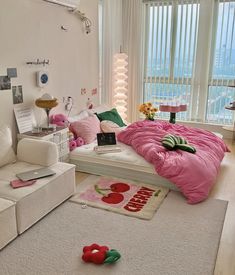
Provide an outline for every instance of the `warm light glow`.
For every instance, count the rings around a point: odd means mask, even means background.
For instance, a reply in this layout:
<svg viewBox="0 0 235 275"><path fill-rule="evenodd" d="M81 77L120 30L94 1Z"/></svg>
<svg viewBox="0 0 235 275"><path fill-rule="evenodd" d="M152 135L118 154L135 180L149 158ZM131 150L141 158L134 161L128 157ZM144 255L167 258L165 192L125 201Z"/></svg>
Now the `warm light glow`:
<svg viewBox="0 0 235 275"><path fill-rule="evenodd" d="M114 91L113 98L113 104L122 118L126 121L127 115L127 98L128 74L128 68L127 70L128 62L127 63L128 56L124 53L119 53L114 55L113 70L113 93Z"/></svg>

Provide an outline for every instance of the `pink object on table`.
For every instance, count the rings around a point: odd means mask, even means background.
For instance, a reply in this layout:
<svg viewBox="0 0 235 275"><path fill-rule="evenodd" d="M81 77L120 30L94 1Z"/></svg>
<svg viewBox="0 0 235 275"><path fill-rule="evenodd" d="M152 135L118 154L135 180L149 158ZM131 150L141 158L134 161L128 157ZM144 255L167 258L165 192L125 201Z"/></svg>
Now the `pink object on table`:
<svg viewBox="0 0 235 275"><path fill-rule="evenodd" d="M187 109L187 105L185 104L177 104L179 105L175 104L171 103L172 104L160 104L159 109L160 111L165 112L170 112L170 118L169 122L174 124L176 120L176 113L184 111L188 110Z"/></svg>
<svg viewBox="0 0 235 275"><path fill-rule="evenodd" d="M185 104L178 105L168 104L160 104L159 109L160 111L165 112L170 112L175 113L183 111L186 111L187 109L187 105Z"/></svg>

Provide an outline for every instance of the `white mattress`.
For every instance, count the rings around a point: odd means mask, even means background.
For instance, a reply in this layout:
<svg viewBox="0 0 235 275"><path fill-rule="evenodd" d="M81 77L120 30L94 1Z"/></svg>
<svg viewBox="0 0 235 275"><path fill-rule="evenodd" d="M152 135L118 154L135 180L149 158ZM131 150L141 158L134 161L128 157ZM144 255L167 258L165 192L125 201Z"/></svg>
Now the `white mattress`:
<svg viewBox="0 0 235 275"><path fill-rule="evenodd" d="M121 147L122 151L113 153L98 154L92 149L97 145L96 141L93 143L79 147L78 147L70 153L70 163L76 164L76 170L79 171L99 175L103 175L126 178L152 184L155 184L169 187L169 188L174 190L178 190L176 186L166 179L158 175L155 171L154 166L146 161L143 157L139 155L129 146L119 142L118 145Z"/></svg>

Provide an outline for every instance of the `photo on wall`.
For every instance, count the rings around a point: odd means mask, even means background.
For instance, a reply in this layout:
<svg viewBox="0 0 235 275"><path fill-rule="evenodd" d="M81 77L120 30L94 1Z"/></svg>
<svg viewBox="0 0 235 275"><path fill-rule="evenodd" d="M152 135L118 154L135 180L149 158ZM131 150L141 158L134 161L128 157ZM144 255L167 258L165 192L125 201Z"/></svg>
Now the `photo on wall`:
<svg viewBox="0 0 235 275"><path fill-rule="evenodd" d="M23 96L22 87L21 85L19 86L12 86L13 103L14 104L24 103L23 102Z"/></svg>
<svg viewBox="0 0 235 275"><path fill-rule="evenodd" d="M0 90L7 90L11 89L11 79L7 76L0 76Z"/></svg>

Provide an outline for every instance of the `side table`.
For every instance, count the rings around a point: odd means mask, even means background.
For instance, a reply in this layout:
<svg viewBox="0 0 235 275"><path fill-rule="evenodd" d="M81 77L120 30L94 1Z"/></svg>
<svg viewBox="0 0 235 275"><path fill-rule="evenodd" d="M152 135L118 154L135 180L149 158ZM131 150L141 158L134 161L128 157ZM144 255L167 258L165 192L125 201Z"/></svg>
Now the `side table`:
<svg viewBox="0 0 235 275"><path fill-rule="evenodd" d="M45 140L50 141L56 143L56 144L58 148L59 157L59 161L64 162L68 162L69 158L69 146L68 131L69 131L67 127L56 127L55 131L51 130L45 130L36 133L31 131L20 134L17 135L18 140L22 139L23 138L29 138Z"/></svg>
<svg viewBox="0 0 235 275"><path fill-rule="evenodd" d="M170 118L169 122L174 124L176 121L176 113L184 111L188 110L187 109L187 105L185 104L178 105L168 104L160 104L159 109L160 111L165 112L170 112Z"/></svg>
<svg viewBox="0 0 235 275"><path fill-rule="evenodd" d="M226 127L227 126L223 127L223 129L231 131L233 131L233 135L232 142L234 142L235 140L235 122L234 120L233 127L232 128ZM225 106L225 109L232 111L235 111L235 106L234 108L231 104L231 106Z"/></svg>

